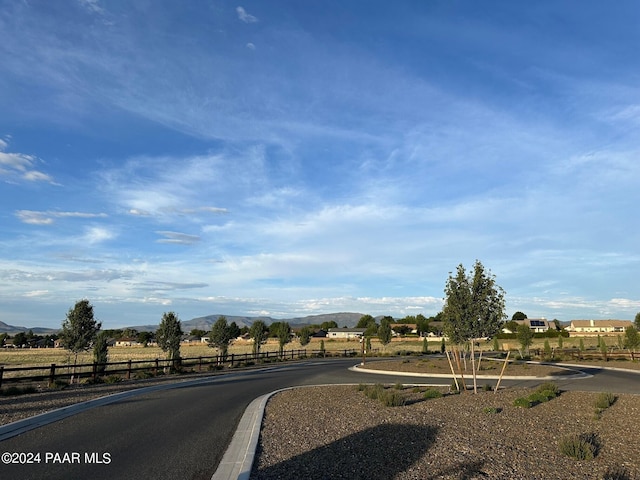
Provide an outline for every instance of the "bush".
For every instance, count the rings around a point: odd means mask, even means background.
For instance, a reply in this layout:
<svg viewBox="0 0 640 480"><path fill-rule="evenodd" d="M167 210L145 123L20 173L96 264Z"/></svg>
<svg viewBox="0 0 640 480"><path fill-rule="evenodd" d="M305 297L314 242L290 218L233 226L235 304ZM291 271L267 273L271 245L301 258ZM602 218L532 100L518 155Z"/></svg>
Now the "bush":
<svg viewBox="0 0 640 480"><path fill-rule="evenodd" d="M15 396L19 395L32 393L36 393L37 391L35 387L30 386L22 387L12 386L7 388L0 391L0 395L5 396Z"/></svg>
<svg viewBox="0 0 640 480"><path fill-rule="evenodd" d="M483 413L488 414L497 414L501 412L502 410L501 408L495 407L486 407L483 409Z"/></svg>
<svg viewBox="0 0 640 480"><path fill-rule="evenodd" d="M484 392L485 391L492 391L493 389L493 387L489 384L484 384L482 388Z"/></svg>
<svg viewBox="0 0 640 480"><path fill-rule="evenodd" d="M404 385L401 383L399 382L395 384L393 388L397 390L402 390L404 389Z"/></svg>
<svg viewBox="0 0 640 480"><path fill-rule="evenodd" d="M434 388L428 388L424 393L423 397L424 399L428 399L439 398L443 396L442 392Z"/></svg>
<svg viewBox="0 0 640 480"><path fill-rule="evenodd" d="M514 400L513 405L517 407L528 408L532 407L533 405L531 401L528 397L519 397Z"/></svg>
<svg viewBox="0 0 640 480"><path fill-rule="evenodd" d="M66 388L69 386L69 382L59 379L55 379L52 383L48 384L50 389L61 390Z"/></svg>
<svg viewBox="0 0 640 480"><path fill-rule="evenodd" d="M587 434L577 435L575 434L566 436L560 439L559 446L560 451L563 455L571 457L577 460L591 460L597 455L598 445L594 434Z"/></svg>
<svg viewBox="0 0 640 480"><path fill-rule="evenodd" d="M399 392L395 391L384 391L381 396L378 397L381 402L388 407L405 406L405 399Z"/></svg>
<svg viewBox="0 0 640 480"><path fill-rule="evenodd" d="M122 380L122 378L120 376L116 375L111 375L104 377L104 379L105 383L110 384L120 383Z"/></svg>
<svg viewBox="0 0 640 480"><path fill-rule="evenodd" d="M616 467L612 469L607 469L603 476L603 480L631 480L631 477L628 471L623 467Z"/></svg>
<svg viewBox="0 0 640 480"><path fill-rule="evenodd" d="M595 404L596 409L600 410L604 410L609 407L615 402L616 398L614 394L608 392L600 393L596 399Z"/></svg>

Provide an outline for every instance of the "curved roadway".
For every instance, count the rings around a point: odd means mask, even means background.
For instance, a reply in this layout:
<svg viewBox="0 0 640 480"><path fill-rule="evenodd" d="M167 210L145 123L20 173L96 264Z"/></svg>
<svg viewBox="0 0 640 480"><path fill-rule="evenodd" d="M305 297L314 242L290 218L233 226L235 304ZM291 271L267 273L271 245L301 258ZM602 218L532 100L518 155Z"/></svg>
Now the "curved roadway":
<svg viewBox="0 0 640 480"><path fill-rule="evenodd" d="M195 384L130 396L114 403L84 411L0 442L0 452L15 452L27 455L40 453L39 463L20 465L0 464L0 478L33 479L209 479L215 471L246 407L254 398L278 389L294 386L326 384L390 383L450 385L451 379L398 376L373 377L366 373L349 371L348 368L359 362L355 359L319 359L288 363L265 369L230 373L202 379ZM591 377L555 381L564 390L609 391L620 393L640 393L640 376L634 373L580 367ZM503 386L531 386L541 382L537 380L503 380Z"/></svg>

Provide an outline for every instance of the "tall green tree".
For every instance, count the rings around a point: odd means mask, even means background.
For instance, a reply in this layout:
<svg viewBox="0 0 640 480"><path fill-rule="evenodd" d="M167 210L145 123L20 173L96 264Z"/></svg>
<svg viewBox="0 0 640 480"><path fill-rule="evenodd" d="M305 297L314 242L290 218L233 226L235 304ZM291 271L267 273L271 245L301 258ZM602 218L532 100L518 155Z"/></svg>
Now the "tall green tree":
<svg viewBox="0 0 640 480"><path fill-rule="evenodd" d="M392 333L391 324L394 318L386 316L382 318L379 328L377 332L379 341L385 346L389 344L392 337Z"/></svg>
<svg viewBox="0 0 640 480"><path fill-rule="evenodd" d="M429 326L430 320L426 318L423 314L418 314L416 317L416 324L419 337L420 336L426 336L426 335L429 331Z"/></svg>
<svg viewBox="0 0 640 480"><path fill-rule="evenodd" d="M516 336L522 348L521 355L523 357L529 355L529 348L532 343L533 337L533 333L528 325L524 324L519 324L516 331Z"/></svg>
<svg viewBox="0 0 640 480"><path fill-rule="evenodd" d="M86 298L77 302L74 307L69 309L65 320L62 325L62 329L60 337L65 348L71 352L74 356L74 366L72 376L72 383L75 376L78 353L89 350L96 338L97 334L101 327L101 323L95 320L94 315L93 306Z"/></svg>
<svg viewBox="0 0 640 480"><path fill-rule="evenodd" d="M259 353L261 345L267 340L268 331L269 331L265 323L261 320L256 320L251 326L249 332L250 337L253 339L253 354L256 355Z"/></svg>
<svg viewBox="0 0 640 480"><path fill-rule="evenodd" d="M300 330L299 335L299 341L301 346L305 346L309 344L311 339L311 330L307 325Z"/></svg>
<svg viewBox="0 0 640 480"><path fill-rule="evenodd" d="M520 320L524 320L528 318L527 315L520 311L518 311L513 314L512 319L514 321Z"/></svg>
<svg viewBox="0 0 640 480"><path fill-rule="evenodd" d="M634 324L635 328L640 331L640 312L639 312L635 315Z"/></svg>
<svg viewBox="0 0 640 480"><path fill-rule="evenodd" d="M505 312L504 290L495 283L495 276L486 271L480 260L476 260L472 274L468 276L463 265L458 265L455 277L450 273L445 288L445 303L442 313L445 333L451 342L461 344L471 340L474 386L473 390L477 392L474 345L475 339L494 336L499 332L506 317Z"/></svg>
<svg viewBox="0 0 640 480"><path fill-rule="evenodd" d="M280 322L276 333L277 335L279 346L279 354L281 358L283 356L284 346L291 341L291 330L290 325L286 322Z"/></svg>
<svg viewBox="0 0 640 480"><path fill-rule="evenodd" d="M93 358L95 363L97 364L96 369L98 374L103 375L105 371L108 360L108 337L105 331L101 331L97 334L93 349Z"/></svg>
<svg viewBox="0 0 640 480"><path fill-rule="evenodd" d="M640 334L638 330L635 326L630 326L625 329L625 335L624 344L626 348L628 348L631 353L632 360L635 360L634 356L635 352L640 346Z"/></svg>
<svg viewBox="0 0 640 480"><path fill-rule="evenodd" d="M171 361L174 368L179 368L180 358L180 344L183 333L180 320L174 312L165 312L162 317L159 327L156 332L156 340L160 348L167 354L167 358Z"/></svg>
<svg viewBox="0 0 640 480"><path fill-rule="evenodd" d="M232 335L232 329L228 324L225 316L219 316L215 323L213 325L209 337L210 337L209 342L210 346L217 348L224 361L227 357L229 344L234 337Z"/></svg>

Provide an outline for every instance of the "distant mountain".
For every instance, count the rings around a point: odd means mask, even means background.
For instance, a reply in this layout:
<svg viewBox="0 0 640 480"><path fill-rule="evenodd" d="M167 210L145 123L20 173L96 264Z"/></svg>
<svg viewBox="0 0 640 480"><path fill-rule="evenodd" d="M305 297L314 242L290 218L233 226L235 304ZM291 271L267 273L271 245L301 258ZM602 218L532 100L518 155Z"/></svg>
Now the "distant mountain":
<svg viewBox="0 0 640 480"><path fill-rule="evenodd" d="M322 314L284 319L275 319L271 317L265 316L252 317L217 314L194 318L186 321L182 321L182 330L187 333L194 329L209 331L220 316L226 316L228 323L235 322L239 328L249 327L256 321L260 320L269 325L274 322L282 321L288 323L293 327L298 327L315 324L319 325L325 322L335 321L339 327L355 327L357 323L363 314L359 313L343 313ZM159 325L142 325L138 326L128 327L139 331L156 331Z"/></svg>
<svg viewBox="0 0 640 480"><path fill-rule="evenodd" d="M56 333L60 330L59 329L55 329L39 327L28 328L26 327L9 325L1 321L0 322L0 333L6 333L12 335L21 332L27 332L30 330L37 335L48 335Z"/></svg>

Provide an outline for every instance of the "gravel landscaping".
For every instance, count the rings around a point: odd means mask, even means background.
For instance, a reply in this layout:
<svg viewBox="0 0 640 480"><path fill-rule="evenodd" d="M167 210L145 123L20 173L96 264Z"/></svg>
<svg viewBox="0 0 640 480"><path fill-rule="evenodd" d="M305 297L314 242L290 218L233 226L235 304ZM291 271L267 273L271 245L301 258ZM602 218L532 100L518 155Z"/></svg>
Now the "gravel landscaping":
<svg viewBox="0 0 640 480"><path fill-rule="evenodd" d="M614 404L598 415L594 409L598 393L566 392L551 400L529 408L514 407L515 398L531 395L533 390L513 390L446 395L441 398L424 399L424 394L409 387L399 391L408 403L404 406L386 407L380 401L369 398L355 386L303 387L273 396L266 408L256 460L251 476L251 480L282 479L573 479L640 478L640 462L637 449L640 444L640 398L632 395L618 395ZM592 436L598 446L595 459L580 461L560 453L559 441L571 434Z"/></svg>

